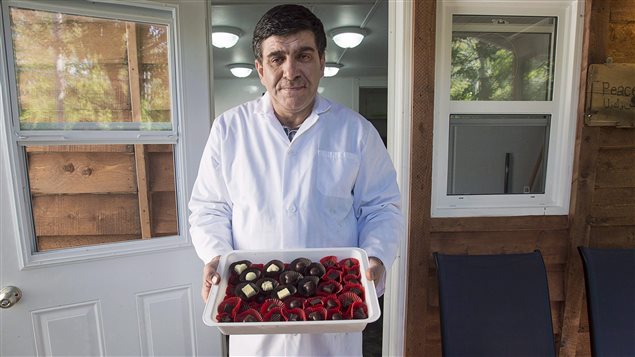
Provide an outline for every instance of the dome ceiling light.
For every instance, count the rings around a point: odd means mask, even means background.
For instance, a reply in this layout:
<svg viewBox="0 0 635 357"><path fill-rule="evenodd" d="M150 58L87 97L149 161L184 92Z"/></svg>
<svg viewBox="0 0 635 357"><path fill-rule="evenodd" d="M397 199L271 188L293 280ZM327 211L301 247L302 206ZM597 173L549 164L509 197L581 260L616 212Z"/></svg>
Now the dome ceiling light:
<svg viewBox="0 0 635 357"><path fill-rule="evenodd" d="M327 62L325 66L324 73L324 77L331 77L335 76L343 65L338 63Z"/></svg>
<svg viewBox="0 0 635 357"><path fill-rule="evenodd" d="M331 30L329 33L336 45L342 48L353 48L359 45L367 34L368 34L368 30L358 27L342 27Z"/></svg>
<svg viewBox="0 0 635 357"><path fill-rule="evenodd" d="M231 64L227 66L235 77L242 78L248 77L251 73L255 67L251 64L243 63L234 63L236 64Z"/></svg>
<svg viewBox="0 0 635 357"><path fill-rule="evenodd" d="M240 37L243 34L241 30L237 28L225 26L217 26L212 28L212 46L219 48L230 48L234 46L238 41Z"/></svg>

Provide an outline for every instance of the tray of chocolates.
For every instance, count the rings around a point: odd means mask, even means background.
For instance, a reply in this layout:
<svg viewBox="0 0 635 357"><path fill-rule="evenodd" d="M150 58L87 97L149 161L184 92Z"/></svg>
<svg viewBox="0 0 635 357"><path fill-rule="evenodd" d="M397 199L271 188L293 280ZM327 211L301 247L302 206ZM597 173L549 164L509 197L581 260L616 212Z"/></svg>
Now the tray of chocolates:
<svg viewBox="0 0 635 357"><path fill-rule="evenodd" d="M218 269L221 275L221 283L212 287L203 315L205 325L217 327L222 334L269 334L358 332L363 330L367 324L375 321L381 316L374 283L365 278L365 272L368 268L368 257L364 250L357 248L309 248L293 250L235 250L221 258Z"/></svg>

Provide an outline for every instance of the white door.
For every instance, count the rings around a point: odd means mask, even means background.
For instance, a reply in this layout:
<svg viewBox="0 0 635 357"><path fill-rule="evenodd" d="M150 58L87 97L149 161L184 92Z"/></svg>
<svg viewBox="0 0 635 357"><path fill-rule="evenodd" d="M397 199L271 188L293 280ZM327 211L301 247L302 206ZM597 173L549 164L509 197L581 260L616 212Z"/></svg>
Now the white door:
<svg viewBox="0 0 635 357"><path fill-rule="evenodd" d="M5 356L133 356L166 355L172 356L221 355L222 338L216 330L203 325L200 292L202 264L195 254L187 233L187 201L210 124L209 57L205 1L122 2L44 1L3 0L2 17L5 33L2 39L0 115L2 140L0 146L0 287L15 286L22 290L22 298L13 306L0 309L0 355ZM62 22L60 12L73 17L67 23L78 27L72 31L81 31L81 18L105 19L141 24L158 22L159 26L148 30L167 29L170 47L168 66L170 72L168 118L159 131L140 132L138 123L117 132L93 128L89 122L78 132L67 127L38 130L19 112L32 104L23 92L27 78L15 87L17 65L8 57L20 50L6 45L10 40L15 48L17 40L6 33L10 6L21 7L33 12L18 15L46 18L47 13ZM114 167L103 163L119 156L109 151L81 153L85 166L58 161L79 145L95 150L106 144L131 149L135 154L126 153L133 167L136 159L137 175L129 184L140 203L143 183L151 204L158 204L171 195L174 209L142 215L148 208L139 203L139 217L128 217L124 208L129 192L97 192L101 188L127 181L123 179L105 179ZM173 173L173 193L157 186L152 177L165 176L165 167L155 163L139 166L140 153L152 157L166 157ZM124 234L101 241L94 234L121 230L127 223L140 229L144 239L132 239ZM153 221L172 214L177 234L160 233L166 227ZM77 76L78 69L58 61L51 70ZM98 212L113 202L117 203L114 215L81 216L86 212ZM49 153L38 158L37 147L50 149L50 145L62 145L67 152ZM138 103L151 97L147 86L153 86L143 78ZM44 240L57 232L74 230L77 234L54 238L51 247ZM88 193L81 191L88 179L104 178ZM79 209L60 211L61 206L82 197ZM72 55L56 53L57 58L72 61ZM61 188L65 191L55 195L41 193ZM56 92L58 110L62 104L60 92ZM148 183L139 177L139 171L147 173ZM106 197L118 197L118 201L103 203ZM66 99L75 94L68 90L63 93ZM125 77L131 65L117 75ZM40 171L58 165L58 171ZM44 199L52 202L55 206L42 205ZM169 154L161 153L161 147L169 148ZM115 62L103 60L105 68ZM64 39L65 31L54 35ZM33 22L33 29L41 25L38 21ZM127 62L133 56L127 51ZM90 66L90 60L79 64ZM127 104L136 101L127 97Z"/></svg>

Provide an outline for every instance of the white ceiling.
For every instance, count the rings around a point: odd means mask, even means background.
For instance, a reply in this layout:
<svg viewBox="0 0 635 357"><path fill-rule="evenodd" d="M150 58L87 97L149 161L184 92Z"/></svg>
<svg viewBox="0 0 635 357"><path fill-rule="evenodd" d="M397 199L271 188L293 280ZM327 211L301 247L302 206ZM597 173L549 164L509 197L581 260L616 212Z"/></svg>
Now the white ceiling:
<svg viewBox="0 0 635 357"><path fill-rule="evenodd" d="M387 0L363 0L339 1L335 0L294 1L307 7L323 22L327 37L326 62L337 62L344 65L336 77L354 77L387 76L388 38L388 5ZM280 4L279 1L266 0L254 1L224 1L212 0L211 20L213 26L229 26L241 28L243 34L237 45L229 49L223 49L213 48L214 74L216 78L233 78L226 66L231 63L254 63L254 57L251 48L251 39L255 25L262 15L273 6ZM358 47L351 49L338 48L328 35L329 30L343 26L361 26L368 30L369 34ZM254 71L249 78L257 77Z"/></svg>

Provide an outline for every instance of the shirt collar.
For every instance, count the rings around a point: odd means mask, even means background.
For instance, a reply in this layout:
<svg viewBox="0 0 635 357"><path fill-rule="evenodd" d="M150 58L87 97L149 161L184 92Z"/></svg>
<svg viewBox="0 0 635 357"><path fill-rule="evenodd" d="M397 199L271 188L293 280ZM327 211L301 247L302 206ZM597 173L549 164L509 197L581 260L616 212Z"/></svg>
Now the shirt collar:
<svg viewBox="0 0 635 357"><path fill-rule="evenodd" d="M274 112L271 98L268 92L264 93L259 100L257 111L265 119L273 120L279 123L278 119L276 117ZM331 107L331 102L327 99L317 94L313 109L305 121L309 121L312 117L314 122L318 116L328 111Z"/></svg>

